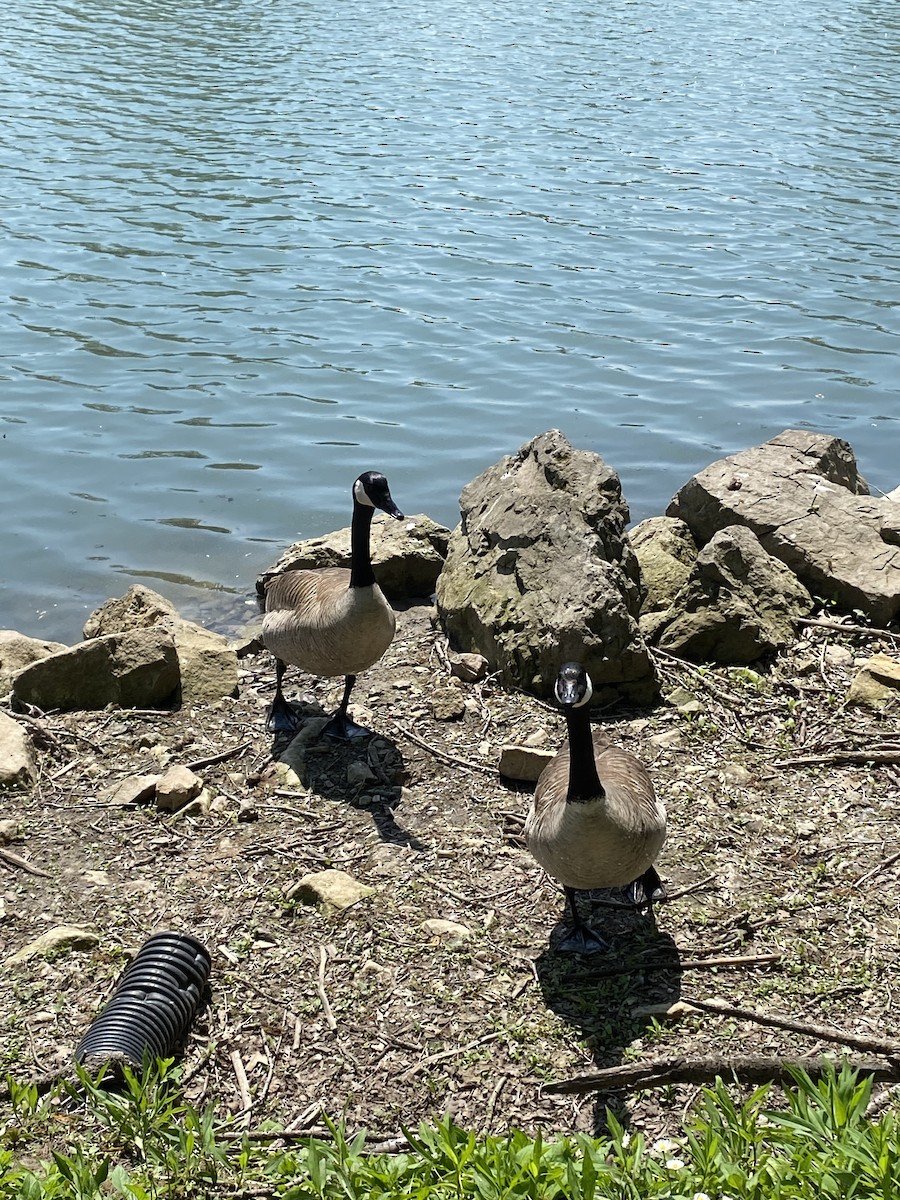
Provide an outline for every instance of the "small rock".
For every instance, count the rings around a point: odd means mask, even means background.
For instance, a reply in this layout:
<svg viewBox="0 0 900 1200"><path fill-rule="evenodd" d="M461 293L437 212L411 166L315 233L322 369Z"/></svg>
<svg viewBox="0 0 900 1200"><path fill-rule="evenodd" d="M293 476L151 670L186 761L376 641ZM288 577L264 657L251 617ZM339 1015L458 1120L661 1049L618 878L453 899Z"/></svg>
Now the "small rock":
<svg viewBox="0 0 900 1200"><path fill-rule="evenodd" d="M546 746L549 741L549 734L546 729L540 728L529 734L524 740L523 745L530 748L538 748Z"/></svg>
<svg viewBox="0 0 900 1200"><path fill-rule="evenodd" d="M86 870L82 872L82 877L87 881L97 886L109 886L111 882L109 874L104 870Z"/></svg>
<svg viewBox="0 0 900 1200"><path fill-rule="evenodd" d="M486 677L488 670L488 661L479 653L450 653L448 657L452 676L466 682L478 682Z"/></svg>
<svg viewBox="0 0 900 1200"><path fill-rule="evenodd" d="M452 945L459 945L472 937L472 931L466 925L446 919L427 919L420 923L420 928L431 936L447 942Z"/></svg>
<svg viewBox="0 0 900 1200"><path fill-rule="evenodd" d="M174 812L182 808L199 795L203 788L203 780L186 766L176 765L169 768L159 780L156 787L156 804L158 808L165 811Z"/></svg>
<svg viewBox="0 0 900 1200"><path fill-rule="evenodd" d="M673 1003L663 1002L655 1004L641 1005L631 1008L631 1015L636 1018L645 1019L649 1017L666 1017L674 1020L678 1020L701 1011L695 1008L686 1002L679 1001Z"/></svg>
<svg viewBox="0 0 900 1200"><path fill-rule="evenodd" d="M252 799L245 798L240 800L237 818L238 822L243 823L249 823L257 821L260 815L255 803Z"/></svg>
<svg viewBox="0 0 900 1200"><path fill-rule="evenodd" d="M746 786L752 783L753 777L751 773L746 767L741 764L734 763L725 765L722 770L722 776L725 781L740 786Z"/></svg>
<svg viewBox="0 0 900 1200"><path fill-rule="evenodd" d="M878 654L869 659L853 680L846 696L846 704L878 708L883 707L900 697L900 662L884 654Z"/></svg>
<svg viewBox="0 0 900 1200"><path fill-rule="evenodd" d="M30 739L20 723L4 713L0 713L0 788L19 787L27 786L37 779L37 767Z"/></svg>
<svg viewBox="0 0 900 1200"><path fill-rule="evenodd" d="M4 819L0 821L0 845L4 845L21 837L19 822L15 819Z"/></svg>
<svg viewBox="0 0 900 1200"><path fill-rule="evenodd" d="M375 889L364 885L347 873L336 869L328 869L323 871L307 874L288 890L288 899L298 899L303 903L317 906L325 915L348 908L364 898L375 893Z"/></svg>
<svg viewBox="0 0 900 1200"><path fill-rule="evenodd" d="M679 686L666 695L666 701L684 715L692 715L703 713L706 707L696 696L685 688Z"/></svg>
<svg viewBox="0 0 900 1200"><path fill-rule="evenodd" d="M214 796L209 789L203 788L198 796L188 802L174 812L172 818L172 822L193 817L203 817L209 814Z"/></svg>
<svg viewBox="0 0 900 1200"><path fill-rule="evenodd" d="M101 796L102 801L112 804L128 805L147 802L153 798L160 776L154 774L127 777L104 791Z"/></svg>
<svg viewBox="0 0 900 1200"><path fill-rule="evenodd" d="M373 783L377 782L377 777L367 764L359 761L348 764L346 776L348 787L361 790Z"/></svg>
<svg viewBox="0 0 900 1200"><path fill-rule="evenodd" d="M290 789L305 790L305 785L296 770L285 759L281 759L272 764L279 785ZM296 753L302 748L293 744L297 741L295 737L285 754L285 758L290 751ZM305 758L301 758L300 762L305 768Z"/></svg>
<svg viewBox="0 0 900 1200"><path fill-rule="evenodd" d="M4 960L3 965L7 967L27 962L34 958L76 949L89 949L99 944L99 936L94 932L80 927L70 926L59 926L49 930Z"/></svg>
<svg viewBox="0 0 900 1200"><path fill-rule="evenodd" d="M824 652L824 661L833 667L840 669L850 668L854 660L854 655L850 649L841 645L833 645L826 648Z"/></svg>
<svg viewBox="0 0 900 1200"><path fill-rule="evenodd" d="M650 741L655 745L662 748L672 748L680 746L684 740L681 732L677 727L651 736Z"/></svg>
<svg viewBox="0 0 900 1200"><path fill-rule="evenodd" d="M435 689L430 698L430 706L434 719L442 721L449 721L461 719L466 711L465 698L458 687L445 686Z"/></svg>
<svg viewBox="0 0 900 1200"><path fill-rule="evenodd" d="M536 748L538 747L508 744L501 747L499 765L499 773L509 779L527 782L536 782L544 768L556 757L554 751Z"/></svg>

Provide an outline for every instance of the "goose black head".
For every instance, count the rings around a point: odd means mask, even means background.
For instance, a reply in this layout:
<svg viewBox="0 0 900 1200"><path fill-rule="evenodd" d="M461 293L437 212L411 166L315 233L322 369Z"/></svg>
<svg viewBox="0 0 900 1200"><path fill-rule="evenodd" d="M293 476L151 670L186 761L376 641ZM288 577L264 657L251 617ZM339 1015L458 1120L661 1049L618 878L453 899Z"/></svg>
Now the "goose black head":
<svg viewBox="0 0 900 1200"><path fill-rule="evenodd" d="M380 509L396 519L403 519L404 515L392 500L387 479L384 475L376 471L366 471L359 476L353 486L353 495L355 503L368 507Z"/></svg>
<svg viewBox="0 0 900 1200"><path fill-rule="evenodd" d="M558 702L563 707L576 708L589 704L593 693L593 689L591 679L582 665L576 662L568 662L563 664L559 670L555 685L555 695Z"/></svg>

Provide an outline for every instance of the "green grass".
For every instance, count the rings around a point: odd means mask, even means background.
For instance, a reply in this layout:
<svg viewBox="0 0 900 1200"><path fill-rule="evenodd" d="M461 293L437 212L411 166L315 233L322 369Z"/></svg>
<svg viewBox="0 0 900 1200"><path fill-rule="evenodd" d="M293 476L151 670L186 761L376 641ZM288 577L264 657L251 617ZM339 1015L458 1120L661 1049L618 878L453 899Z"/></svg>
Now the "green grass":
<svg viewBox="0 0 900 1200"><path fill-rule="evenodd" d="M895 1200L900 1194L900 1132L894 1112L870 1121L865 1115L872 1085L845 1068L830 1071L818 1084L798 1072L794 1087L784 1091L761 1088L740 1102L722 1081L704 1092L679 1138L649 1144L641 1134L628 1134L608 1112L609 1136L600 1140L581 1135L544 1140L513 1131L502 1137L478 1136L447 1121L406 1132L410 1148L402 1153L367 1152L365 1130L351 1138L337 1125L329 1124L330 1139L306 1138L284 1150L277 1141L242 1136L209 1109L199 1112L182 1099L172 1062L160 1062L138 1075L126 1071L123 1087L114 1090L84 1075L42 1098L34 1087L10 1082L10 1115L0 1131L0 1199L13 1200L86 1200L120 1196L133 1200L276 1197L295 1200L640 1200Z"/></svg>

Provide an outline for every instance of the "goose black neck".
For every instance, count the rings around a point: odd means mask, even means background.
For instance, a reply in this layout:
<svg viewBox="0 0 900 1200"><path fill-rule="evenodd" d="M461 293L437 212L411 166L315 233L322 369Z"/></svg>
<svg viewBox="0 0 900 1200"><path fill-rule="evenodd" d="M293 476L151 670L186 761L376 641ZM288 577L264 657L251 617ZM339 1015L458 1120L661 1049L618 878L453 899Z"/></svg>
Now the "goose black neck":
<svg viewBox="0 0 900 1200"><path fill-rule="evenodd" d="M603 788L598 775L594 754L592 731L587 706L580 708L567 708L565 714L569 747L569 767L568 800L577 802L596 798L603 795Z"/></svg>
<svg viewBox="0 0 900 1200"><path fill-rule="evenodd" d="M370 546L370 532L374 509L368 506L359 504L355 499L351 524L351 564L350 587L371 587L376 583L371 561Z"/></svg>

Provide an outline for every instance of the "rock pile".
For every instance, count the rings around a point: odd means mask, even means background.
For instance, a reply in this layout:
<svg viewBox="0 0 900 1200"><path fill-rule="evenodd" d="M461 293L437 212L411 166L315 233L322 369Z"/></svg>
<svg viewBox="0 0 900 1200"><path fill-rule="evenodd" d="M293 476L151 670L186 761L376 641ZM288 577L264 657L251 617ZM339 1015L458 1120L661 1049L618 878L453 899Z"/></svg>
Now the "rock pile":
<svg viewBox="0 0 900 1200"><path fill-rule="evenodd" d="M626 532L629 516L617 473L596 454L575 449L557 429L536 437L473 480L462 492L460 524L451 532L423 515L379 525L372 557L381 586L393 600L429 596L436 589L437 612L452 645L447 660L452 678L431 704L434 716L450 722L461 718L465 701L454 685L494 673L507 685L547 696L561 661L584 661L603 701L621 698L643 705L659 692L651 647L698 662L748 665L792 643L798 622L824 603L876 624L889 624L900 615L900 489L881 498L871 496L849 445L840 438L794 430L712 464L681 487L666 511ZM121 707L150 708L207 703L236 694L239 655L250 650L179 616L172 603L138 584L92 613L84 627L84 641L72 647L0 630L0 691L18 711L63 711ZM34 756L22 724L0 713L0 786L28 786L35 778ZM283 570L348 564L349 529L292 546L258 583ZM861 671L847 702L883 705L900 693L900 664L883 654ZM521 779L533 774L540 748L509 747L504 770ZM195 800L155 778L145 786L159 804L175 809Z"/></svg>

